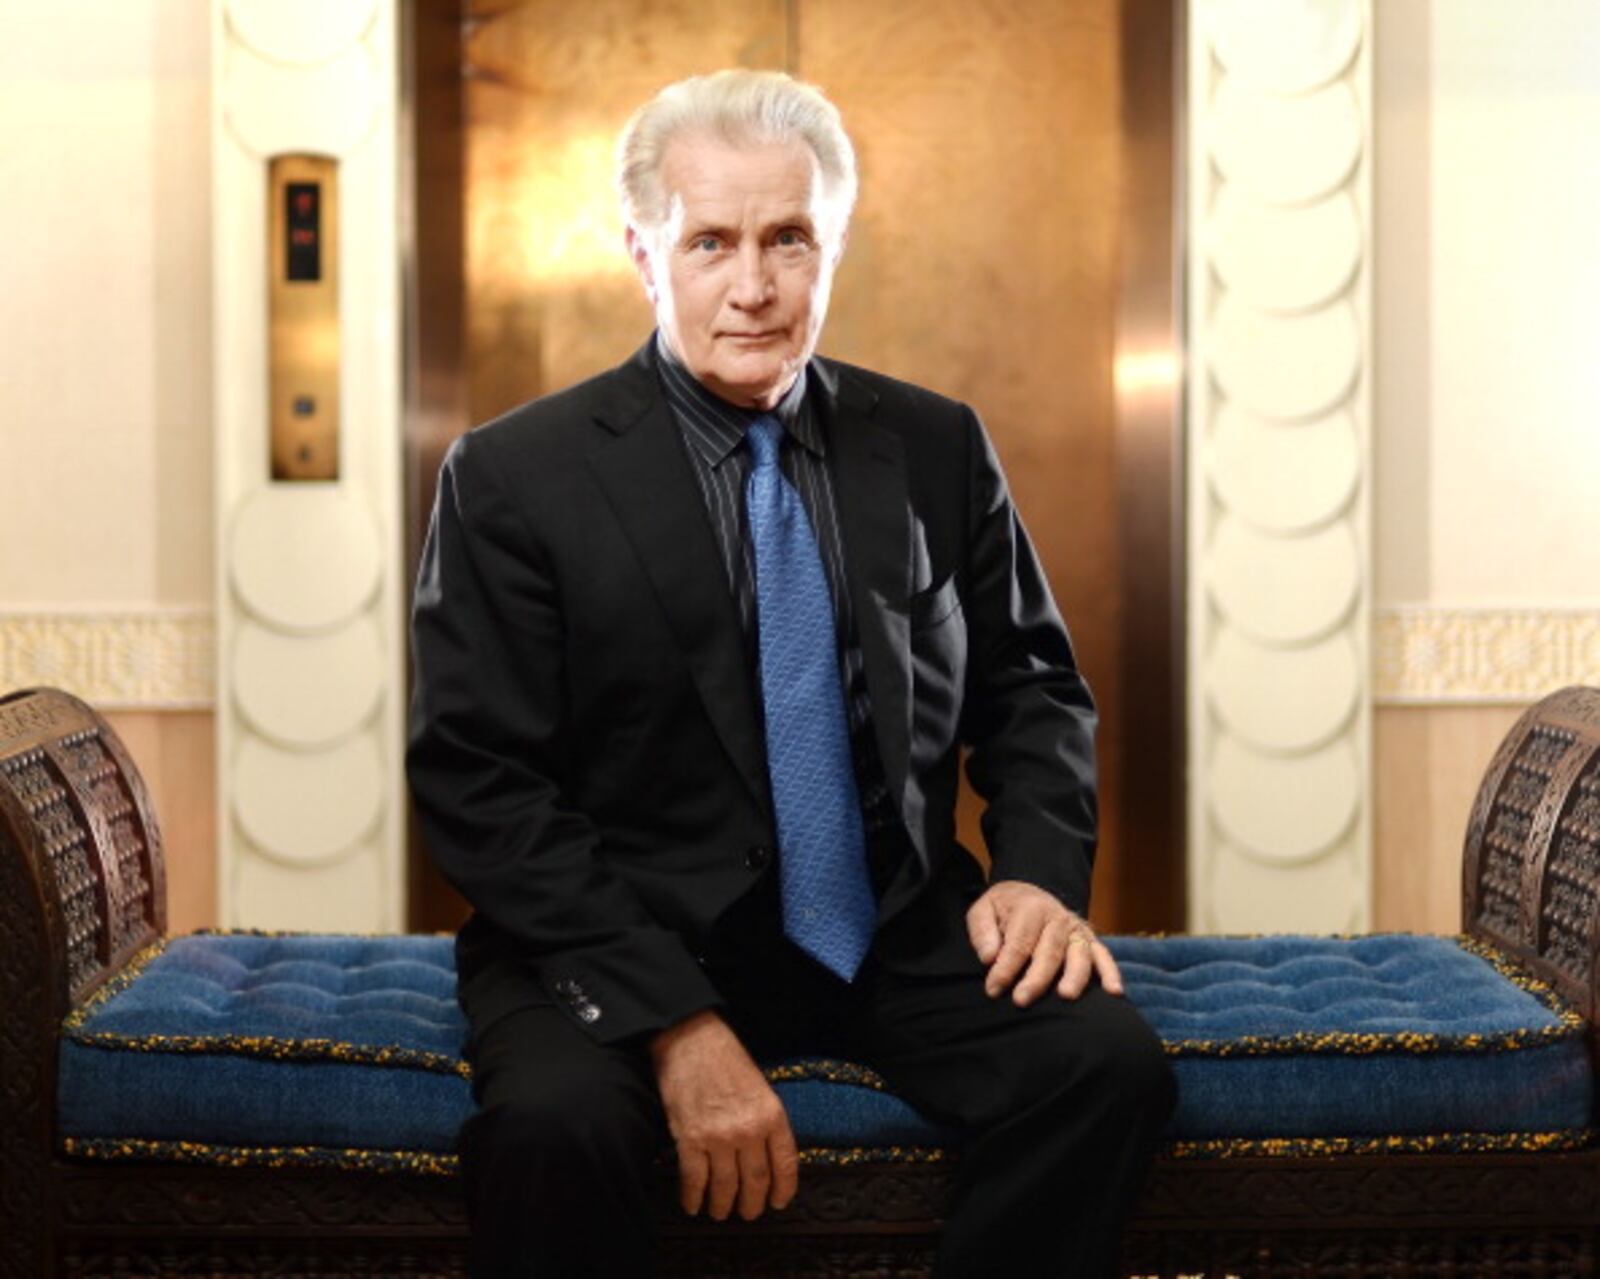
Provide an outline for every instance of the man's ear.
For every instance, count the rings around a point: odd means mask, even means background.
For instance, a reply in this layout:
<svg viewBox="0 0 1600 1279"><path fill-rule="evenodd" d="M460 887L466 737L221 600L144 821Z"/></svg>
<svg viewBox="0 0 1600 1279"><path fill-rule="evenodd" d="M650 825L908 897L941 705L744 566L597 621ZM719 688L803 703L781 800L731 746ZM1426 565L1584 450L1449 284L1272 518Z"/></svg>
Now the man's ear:
<svg viewBox="0 0 1600 1279"><path fill-rule="evenodd" d="M646 238L630 224L626 229L625 240L627 250L639 275L650 303L654 306L659 299L654 279L654 271Z"/></svg>

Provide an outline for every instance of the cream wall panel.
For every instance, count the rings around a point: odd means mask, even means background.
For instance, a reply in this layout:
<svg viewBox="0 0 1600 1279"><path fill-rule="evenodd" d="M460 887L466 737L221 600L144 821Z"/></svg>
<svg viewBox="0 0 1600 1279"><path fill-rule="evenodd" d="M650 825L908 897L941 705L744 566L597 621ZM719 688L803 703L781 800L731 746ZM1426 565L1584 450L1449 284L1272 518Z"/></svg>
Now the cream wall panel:
<svg viewBox="0 0 1600 1279"><path fill-rule="evenodd" d="M367 611L383 580L380 534L365 494L351 486L327 483L267 484L259 476L233 510L226 554L233 591L243 606L267 625L289 632L318 632L348 623ZM266 456L264 437L261 451L245 458L262 468Z"/></svg>
<svg viewBox="0 0 1600 1279"><path fill-rule="evenodd" d="M1237 185L1223 185L1211 214L1213 221L1211 263L1225 285L1258 309L1289 312L1319 307L1347 287L1359 264L1363 246L1358 212L1347 193L1339 192L1310 206L1283 207L1263 204L1239 193ZM1303 250L1307 240L1318 245L1314 254Z"/></svg>
<svg viewBox="0 0 1600 1279"><path fill-rule="evenodd" d="M1258 0L1215 0L1211 44L1216 57L1241 84L1269 94L1293 94L1321 86L1347 67L1363 39L1362 12L1358 6L1314 3L1262 3Z"/></svg>
<svg viewBox="0 0 1600 1279"><path fill-rule="evenodd" d="M1209 470L1210 480L1224 506L1250 524L1273 533L1304 531L1326 523L1348 507L1360 481L1363 464L1357 434L1348 412L1340 411L1285 431L1271 422L1227 403L1217 415Z"/></svg>
<svg viewBox="0 0 1600 1279"><path fill-rule="evenodd" d="M1225 623L1266 644L1291 645L1318 640L1347 620L1361 590L1364 565L1353 532L1344 520L1302 535L1276 536L1257 529L1226 512L1209 513L1211 546L1200 567L1212 604Z"/></svg>
<svg viewBox="0 0 1600 1279"><path fill-rule="evenodd" d="M268 368L265 360L267 293L264 264L267 232L265 201L266 179L261 163L238 146L222 128L213 127L213 189L214 326L213 335L216 438L216 536L219 543L231 538L244 500L262 489L267 451ZM217 574L231 577L232 565L224 554L218 561Z"/></svg>
<svg viewBox="0 0 1600 1279"><path fill-rule="evenodd" d="M1209 154L1223 176L1257 199L1278 204L1302 204L1342 187L1361 155L1363 127L1360 103L1343 80L1304 96L1283 96L1260 93L1213 64L1226 78L1214 82L1216 95L1207 102ZM1272 97L1273 110L1261 111L1262 97ZM1259 4L1250 6L1261 12L1272 6Z"/></svg>
<svg viewBox="0 0 1600 1279"><path fill-rule="evenodd" d="M363 845L335 863L312 866L285 866L245 844L218 873L228 876L223 898L249 903L251 927L303 931L390 931L390 925L364 927L351 923L351 902L381 901L394 893L392 862L381 845Z"/></svg>
<svg viewBox="0 0 1600 1279"><path fill-rule="evenodd" d="M1296 315L1278 314L1249 303L1236 293L1224 289L1214 314L1207 317L1210 372L1232 402L1277 420L1303 419L1327 413L1345 399L1362 366L1362 333L1357 316L1341 302ZM1319 245L1309 236L1299 241L1302 252L1318 253ZM1307 218L1308 232L1316 229L1314 220Z"/></svg>
<svg viewBox="0 0 1600 1279"><path fill-rule="evenodd" d="M0 290L0 450L7 474L27 479L9 487L0 515L0 604L38 609L197 604L210 598L207 168L208 31L203 7L142 0L75 0L57 5L0 5L0 189L12 196L0 210L0 236L5 244L5 288Z"/></svg>
<svg viewBox="0 0 1600 1279"><path fill-rule="evenodd" d="M0 402L6 471L32 481L8 488L6 550L0 553L0 596L16 602L117 603L151 598L154 560L153 359L141 325L155 310L152 186L147 168L153 125L147 81L130 74L110 81L53 84L25 79L0 86L0 119L10 122L0 154L0 190L31 193L28 204L60 214L60 222L7 200L6 288L0 289L0 326L6 354ZM47 554L20 554L22 547L40 547ZM107 189L123 193L125 201L105 198ZM77 158L63 166L63 150Z"/></svg>
<svg viewBox="0 0 1600 1279"><path fill-rule="evenodd" d="M384 639L374 619L369 614L323 635L296 635L241 619L236 626L231 671L235 700L252 727L266 738L289 747L318 748L349 738L380 707L384 693Z"/></svg>
<svg viewBox="0 0 1600 1279"><path fill-rule="evenodd" d="M1431 541L1433 417L1432 257L1430 247L1434 213L1428 176L1432 110L1431 0L1377 6L1374 15L1374 102L1381 142L1375 153L1374 251L1381 266L1374 284L1375 337L1380 355L1374 369L1374 470L1375 600L1378 605L1425 601L1431 596Z"/></svg>
<svg viewBox="0 0 1600 1279"><path fill-rule="evenodd" d="M1431 220L1433 380L1432 601L1451 605L1600 603L1600 504L1594 500L1594 478L1600 474L1600 254L1600 75L1600 6L1589 0L1538 0L1517 6L1436 3L1432 7Z"/></svg>
<svg viewBox="0 0 1600 1279"><path fill-rule="evenodd" d="M249 733L241 733L238 751L229 769L234 793L233 811L242 832L259 853L291 869L329 864L343 859L380 824L385 796L384 766L373 734L357 733L324 750L281 748Z"/></svg>
<svg viewBox="0 0 1600 1279"><path fill-rule="evenodd" d="M1191 882L1191 894L1200 893L1209 904L1205 931L1235 933L1348 933L1367 929L1367 880L1362 863L1364 851L1354 839L1330 849L1324 856L1302 864L1277 864L1253 857L1223 838L1210 841L1200 883Z"/></svg>
<svg viewBox="0 0 1600 1279"><path fill-rule="evenodd" d="M119 711L108 714L107 719L128 750L149 791L163 836L169 932L173 935L218 924L215 844L216 822L214 779L215 746L213 716L208 712Z"/></svg>
<svg viewBox="0 0 1600 1279"><path fill-rule="evenodd" d="M1343 731L1356 714L1366 681L1352 637L1343 630L1320 642L1294 647L1276 647L1258 643L1234 628L1219 628L1209 666L1208 704L1230 735L1265 753L1299 753L1321 746Z"/></svg>
<svg viewBox="0 0 1600 1279"><path fill-rule="evenodd" d="M379 81L366 48L354 43L324 62L308 66L277 64L235 40L226 45L224 115L228 128L240 144L260 158L295 152L347 155L358 147L378 118Z"/></svg>
<svg viewBox="0 0 1600 1279"><path fill-rule="evenodd" d="M328 61L346 52L372 23L378 8L377 0L349 0L331 5L327 0L226 0L225 11L228 23L244 45L277 62L304 65Z"/></svg>
<svg viewBox="0 0 1600 1279"><path fill-rule="evenodd" d="M1206 783L1211 817L1216 828L1238 851L1260 862L1280 867L1309 862L1327 852L1350 828L1361 808L1364 789L1359 760L1350 742L1342 737L1313 751L1276 754L1259 751L1232 734L1220 734Z"/></svg>
<svg viewBox="0 0 1600 1279"><path fill-rule="evenodd" d="M1592 478L1600 469L1600 383L1594 353L1600 349L1600 162L1600 7L1587 0L1536 0L1519 6L1414 0L1378 7L1379 207L1379 335L1385 358L1379 370L1379 602L1388 605L1464 608L1551 608L1600 605L1600 505L1592 500Z"/></svg>
<svg viewBox="0 0 1600 1279"><path fill-rule="evenodd" d="M1371 7L1367 0L1190 0L1188 27L1188 333L1189 825L1191 926L1202 931L1343 931L1368 925L1371 855L1369 625L1370 614L1371 158Z"/></svg>
<svg viewBox="0 0 1600 1279"><path fill-rule="evenodd" d="M231 925L385 930L402 926L405 792L402 768L403 663L400 502L400 379L397 5L392 0L270 6L212 0L216 81L213 116L216 313L218 599L219 693L217 704L221 915ZM333 155L339 160L340 450L338 481L301 484L271 482L268 476L266 226L267 165L279 149ZM325 700L315 690L337 686Z"/></svg>
<svg viewBox="0 0 1600 1279"><path fill-rule="evenodd" d="M1376 928L1451 933L1460 929L1461 855L1472 802L1494 752L1525 706L1380 707L1375 714L1376 844L1373 923Z"/></svg>
<svg viewBox="0 0 1600 1279"><path fill-rule="evenodd" d="M67 688L104 710L148 784L164 836L170 926L177 932L216 923L214 734L209 707L213 697L209 182L209 30L205 6L159 0L73 0L34 4L0 3L0 191L0 237L7 246L0 302L0 463L9 482L0 513L0 692L45 682Z"/></svg>
<svg viewBox="0 0 1600 1279"><path fill-rule="evenodd" d="M1590 497L1600 462L1600 384L1593 352L1600 348L1600 255L1593 230L1600 218L1600 9L1589 0L1537 0L1515 5L1410 0L1376 6L1377 207L1377 415L1375 689L1377 699L1375 924L1449 931L1458 926L1460 843L1473 793L1498 742L1527 703L1569 682L1600 683L1600 509Z"/></svg>

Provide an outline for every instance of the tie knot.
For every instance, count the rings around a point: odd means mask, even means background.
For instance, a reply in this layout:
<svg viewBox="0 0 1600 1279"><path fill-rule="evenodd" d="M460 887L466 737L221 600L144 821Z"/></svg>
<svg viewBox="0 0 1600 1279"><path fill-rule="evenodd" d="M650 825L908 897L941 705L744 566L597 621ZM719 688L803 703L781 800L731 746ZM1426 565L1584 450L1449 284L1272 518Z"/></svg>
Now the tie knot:
<svg viewBox="0 0 1600 1279"><path fill-rule="evenodd" d="M757 467L764 467L775 464L778 458L783 428L779 420L773 415L763 415L749 424L746 437Z"/></svg>

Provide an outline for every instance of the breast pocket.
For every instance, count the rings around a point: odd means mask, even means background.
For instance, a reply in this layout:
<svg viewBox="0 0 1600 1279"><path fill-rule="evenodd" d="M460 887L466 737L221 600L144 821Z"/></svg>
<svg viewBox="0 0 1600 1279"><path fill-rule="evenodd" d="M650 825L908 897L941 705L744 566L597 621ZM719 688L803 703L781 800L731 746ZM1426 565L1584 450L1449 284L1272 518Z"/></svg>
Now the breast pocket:
<svg viewBox="0 0 1600 1279"><path fill-rule="evenodd" d="M913 633L923 631L939 625L948 619L960 609L960 600L953 574L939 584L911 596L907 605L909 627Z"/></svg>
<svg viewBox="0 0 1600 1279"><path fill-rule="evenodd" d="M967 657L967 635L962 605L953 576L936 586L911 596L907 604L913 696L912 715L912 749L914 765L919 767L942 756L954 742L960 718Z"/></svg>

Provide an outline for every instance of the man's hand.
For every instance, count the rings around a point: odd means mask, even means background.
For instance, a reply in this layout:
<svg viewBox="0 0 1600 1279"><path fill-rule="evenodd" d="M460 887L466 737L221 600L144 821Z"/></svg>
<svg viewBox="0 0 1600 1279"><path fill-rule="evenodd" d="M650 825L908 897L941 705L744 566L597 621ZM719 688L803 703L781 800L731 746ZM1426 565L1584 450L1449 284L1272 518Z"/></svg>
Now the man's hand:
<svg viewBox="0 0 1600 1279"><path fill-rule="evenodd" d="M993 883L967 912L968 934L978 958L990 968L985 981L986 993L995 998L1011 988L1014 1003L1025 1007L1054 985L1061 998L1076 999L1087 986L1091 971L1097 972L1107 993L1123 994L1122 978L1113 957L1085 921L1045 890L1026 882L1005 880Z"/></svg>
<svg viewBox="0 0 1600 1279"><path fill-rule="evenodd" d="M679 1159L681 1200L685 1212L695 1216L704 1202L711 1218L724 1221L735 1204L744 1220L755 1220L768 1205L780 1209L788 1205L797 1190L799 1162L795 1141L782 1103L727 1023L708 1009L656 1034L650 1045L658 1086Z"/></svg>

